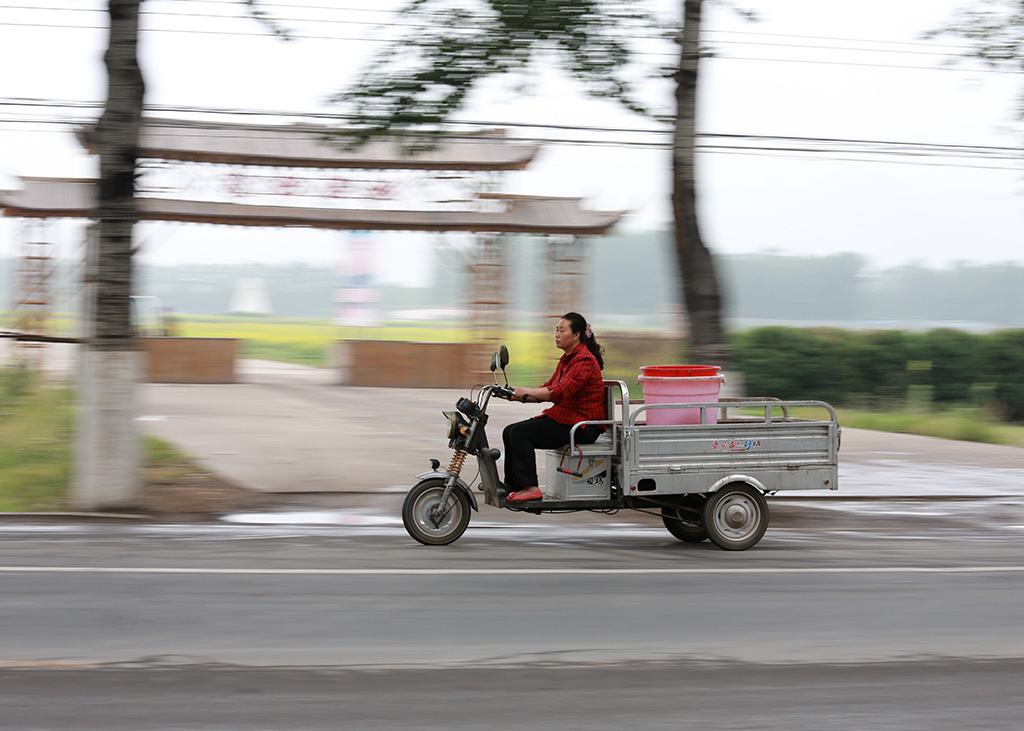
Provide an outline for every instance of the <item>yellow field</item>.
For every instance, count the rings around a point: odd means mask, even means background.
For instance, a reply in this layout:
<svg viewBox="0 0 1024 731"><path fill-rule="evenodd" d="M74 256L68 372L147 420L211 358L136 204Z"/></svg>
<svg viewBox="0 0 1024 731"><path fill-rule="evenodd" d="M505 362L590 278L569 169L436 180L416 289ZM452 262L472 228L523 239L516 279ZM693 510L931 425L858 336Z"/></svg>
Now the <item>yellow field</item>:
<svg viewBox="0 0 1024 731"><path fill-rule="evenodd" d="M396 324L373 328L337 326L326 320L244 317L214 317L180 316L175 319L174 334L183 337L235 338L244 341L241 356L318 366L326 365L328 352L332 343L341 340L380 340L414 342L467 342L470 334L463 328L444 325L424 325ZM550 333L510 331L505 340L512 355L511 371L521 377L549 372L557 355Z"/></svg>

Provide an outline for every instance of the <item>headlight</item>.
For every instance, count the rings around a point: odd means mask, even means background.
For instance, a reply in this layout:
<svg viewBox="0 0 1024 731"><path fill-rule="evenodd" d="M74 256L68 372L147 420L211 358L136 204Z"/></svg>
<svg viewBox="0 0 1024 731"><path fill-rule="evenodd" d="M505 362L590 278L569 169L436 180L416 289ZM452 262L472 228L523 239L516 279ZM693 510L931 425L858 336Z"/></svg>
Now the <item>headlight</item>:
<svg viewBox="0 0 1024 731"><path fill-rule="evenodd" d="M449 420L448 439L451 440L464 434L468 429L469 425L458 411L446 411L442 414Z"/></svg>

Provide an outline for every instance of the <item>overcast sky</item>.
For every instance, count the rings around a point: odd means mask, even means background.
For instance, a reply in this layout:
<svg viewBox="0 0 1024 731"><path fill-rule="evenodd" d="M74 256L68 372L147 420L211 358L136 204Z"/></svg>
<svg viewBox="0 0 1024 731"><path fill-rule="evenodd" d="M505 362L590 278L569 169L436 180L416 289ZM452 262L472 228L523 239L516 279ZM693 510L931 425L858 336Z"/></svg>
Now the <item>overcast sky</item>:
<svg viewBox="0 0 1024 731"><path fill-rule="evenodd" d="M881 267L910 262L941 266L960 261L1024 263L1024 131L1015 121L1024 75L992 72L968 63L948 69L943 62L956 51L956 38L923 42L921 34L950 16L956 0L863 0L854 3L811 0L747 0L743 5L761 11L761 22L749 23L725 9L706 4L705 36L716 55L703 63L699 130L710 135L752 135L746 146L787 149L710 150L699 154L700 196L705 237L721 253L776 252L817 256L856 250ZM146 0L140 51L150 106L304 112L337 111L323 100L345 84L373 48L374 22L395 23L393 0L274 0L265 7L298 37L286 43L269 36L237 0ZM529 170L506 178L507 192L583 196L588 208L630 211L623 229L664 228L669 220L667 139L655 125L606 103L585 99L574 85L552 71L541 76L531 97L515 97L506 84L493 84L477 93L461 119L508 124L513 136L607 140L607 145L548 144ZM79 104L102 101L105 85L102 56L106 33L100 0L0 0L0 184L15 185L17 176L92 176L97 164L77 147L68 124L99 112ZM337 257L341 233L242 230L184 225L141 226L142 260L159 263L234 261L332 261ZM382 275L416 283L428 269L431 236L382 236ZM519 127L514 124L601 126L653 131L621 134ZM0 229L0 256L12 253L13 223L5 218ZM669 109L669 88L651 84L649 97ZM657 60L667 47L654 44L643 49L648 60ZM833 142L779 141L776 137L825 139ZM76 241L75 228L63 225L61 236ZM949 145L974 148L953 153Z"/></svg>

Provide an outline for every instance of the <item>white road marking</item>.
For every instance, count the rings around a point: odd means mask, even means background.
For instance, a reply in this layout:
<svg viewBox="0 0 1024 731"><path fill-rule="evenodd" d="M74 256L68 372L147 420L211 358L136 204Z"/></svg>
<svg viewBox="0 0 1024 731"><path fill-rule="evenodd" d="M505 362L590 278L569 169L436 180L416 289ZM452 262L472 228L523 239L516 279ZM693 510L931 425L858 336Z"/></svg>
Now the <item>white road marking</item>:
<svg viewBox="0 0 1024 731"><path fill-rule="evenodd" d="M206 567L105 567L83 566L0 566L0 573L167 574L220 575L285 575L399 576L435 575L458 576L482 575L488 576L525 575L680 575L745 574L935 574L1008 573L1024 572L1024 566L1020 566L874 567L820 567L798 568L772 567L705 568L633 568L613 569L559 568L447 568L425 569L398 568L362 569L297 568L293 569Z"/></svg>

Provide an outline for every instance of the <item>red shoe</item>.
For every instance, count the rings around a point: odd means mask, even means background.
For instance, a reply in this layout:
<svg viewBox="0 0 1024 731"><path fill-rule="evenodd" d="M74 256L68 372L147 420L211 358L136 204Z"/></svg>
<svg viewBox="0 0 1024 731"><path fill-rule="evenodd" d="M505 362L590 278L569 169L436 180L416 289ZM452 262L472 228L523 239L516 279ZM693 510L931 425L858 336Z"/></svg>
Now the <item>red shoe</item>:
<svg viewBox="0 0 1024 731"><path fill-rule="evenodd" d="M520 502L525 501L538 500L543 498L543 494L539 487L533 487L520 491L511 493L507 496L506 501L511 502Z"/></svg>

